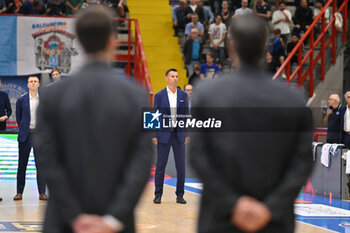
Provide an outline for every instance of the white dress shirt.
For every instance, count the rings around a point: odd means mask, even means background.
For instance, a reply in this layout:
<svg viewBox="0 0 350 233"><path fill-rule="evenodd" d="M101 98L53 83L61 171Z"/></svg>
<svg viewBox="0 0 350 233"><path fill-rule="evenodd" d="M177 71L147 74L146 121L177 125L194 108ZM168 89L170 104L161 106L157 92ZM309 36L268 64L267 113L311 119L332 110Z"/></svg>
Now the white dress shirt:
<svg viewBox="0 0 350 233"><path fill-rule="evenodd" d="M36 128L36 114L37 108L39 104L39 96L37 92L37 95L34 97L32 97L29 92L30 104L30 129L32 130Z"/></svg>
<svg viewBox="0 0 350 233"><path fill-rule="evenodd" d="M347 105L346 111L344 115L344 130L345 132L350 133L350 110L348 106Z"/></svg>
<svg viewBox="0 0 350 233"><path fill-rule="evenodd" d="M197 7L197 5L190 5L191 8L194 13Z"/></svg>
<svg viewBox="0 0 350 233"><path fill-rule="evenodd" d="M279 20L287 18L286 17L283 13L285 13L290 21L292 20L292 18L291 14L289 10L284 10L282 13L282 11L281 10L277 10L273 13L272 20L273 25L274 23L275 22ZM281 34L283 35L291 33L290 32L290 23L281 21L281 22L278 23L274 25L274 28L277 29L277 28L281 30Z"/></svg>
<svg viewBox="0 0 350 233"><path fill-rule="evenodd" d="M176 122L177 106L177 87L175 93L174 93L167 87L166 87L167 89L168 98L170 106L171 119L172 123L171 125L173 126L173 122L174 123Z"/></svg>

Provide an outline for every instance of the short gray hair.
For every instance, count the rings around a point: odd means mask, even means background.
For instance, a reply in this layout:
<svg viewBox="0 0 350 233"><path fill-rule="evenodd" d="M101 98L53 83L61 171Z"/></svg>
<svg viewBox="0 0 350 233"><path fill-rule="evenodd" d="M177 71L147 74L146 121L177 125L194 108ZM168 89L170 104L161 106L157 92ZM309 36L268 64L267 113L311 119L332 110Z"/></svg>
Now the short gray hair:
<svg viewBox="0 0 350 233"><path fill-rule="evenodd" d="M350 95L350 91L347 91L344 96L346 98L349 93Z"/></svg>

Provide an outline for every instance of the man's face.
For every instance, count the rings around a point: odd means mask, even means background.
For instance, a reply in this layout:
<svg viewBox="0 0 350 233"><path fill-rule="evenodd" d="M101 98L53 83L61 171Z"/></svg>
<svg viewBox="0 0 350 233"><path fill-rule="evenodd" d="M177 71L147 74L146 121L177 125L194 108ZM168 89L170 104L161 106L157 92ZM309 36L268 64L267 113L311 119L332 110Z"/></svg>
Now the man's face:
<svg viewBox="0 0 350 233"><path fill-rule="evenodd" d="M223 1L222 3L222 7L223 9L227 9L228 7L228 2L227 1Z"/></svg>
<svg viewBox="0 0 350 233"><path fill-rule="evenodd" d="M198 30L194 30L191 32L191 36L193 40L197 40L199 32L198 34Z"/></svg>
<svg viewBox="0 0 350 233"><path fill-rule="evenodd" d="M328 104L334 108L336 108L338 106L339 102L336 100L339 99L339 96L335 94L334 94L330 95L330 96L328 100Z"/></svg>
<svg viewBox="0 0 350 233"><path fill-rule="evenodd" d="M320 9L322 8L322 4L320 2L316 2L316 6L319 10Z"/></svg>
<svg viewBox="0 0 350 233"><path fill-rule="evenodd" d="M281 3L279 8L282 12L283 11L286 9L286 5L282 3L282 5Z"/></svg>
<svg viewBox="0 0 350 233"><path fill-rule="evenodd" d="M306 0L302 0L301 2L301 6L304 8L307 8L308 5Z"/></svg>
<svg viewBox="0 0 350 233"><path fill-rule="evenodd" d="M197 0L196 4L197 2L197 5L201 6L205 5L204 4L202 0Z"/></svg>
<svg viewBox="0 0 350 233"><path fill-rule="evenodd" d="M243 8L247 8L248 6L248 1L247 0L243 0L241 3Z"/></svg>
<svg viewBox="0 0 350 233"><path fill-rule="evenodd" d="M216 15L215 22L218 26L221 22L222 22L221 17L219 14L217 17Z"/></svg>
<svg viewBox="0 0 350 233"><path fill-rule="evenodd" d="M190 0L191 5L196 5L196 0Z"/></svg>
<svg viewBox="0 0 350 233"><path fill-rule="evenodd" d="M180 1L180 8L184 9L187 5L187 2L185 1Z"/></svg>
<svg viewBox="0 0 350 233"><path fill-rule="evenodd" d="M192 18L192 22L195 24L197 24L199 19L198 20L198 15L193 15Z"/></svg>
<svg viewBox="0 0 350 233"><path fill-rule="evenodd" d="M296 43L297 41L298 43L298 37L295 35L293 35L292 38L292 42Z"/></svg>
<svg viewBox="0 0 350 233"><path fill-rule="evenodd" d="M192 98L193 89L192 85L188 84L187 86L186 84L185 91L190 99L191 96Z"/></svg>
<svg viewBox="0 0 350 233"><path fill-rule="evenodd" d="M209 64L213 63L214 60L212 56L208 55L206 55L206 59L207 63L211 63Z"/></svg>
<svg viewBox="0 0 350 233"><path fill-rule="evenodd" d="M40 85L39 80L37 77L29 77L28 80L27 86L29 89L29 90L33 91L38 90L38 89Z"/></svg>
<svg viewBox="0 0 350 233"><path fill-rule="evenodd" d="M169 86L177 86L178 80L178 72L174 71L170 71L166 77L165 78L166 81Z"/></svg>
<svg viewBox="0 0 350 233"><path fill-rule="evenodd" d="M59 72L58 71L54 71L52 74L52 77L54 81L56 81L60 80L61 76Z"/></svg>
<svg viewBox="0 0 350 233"><path fill-rule="evenodd" d="M349 106L350 104L350 94L349 92L346 96L346 101Z"/></svg>

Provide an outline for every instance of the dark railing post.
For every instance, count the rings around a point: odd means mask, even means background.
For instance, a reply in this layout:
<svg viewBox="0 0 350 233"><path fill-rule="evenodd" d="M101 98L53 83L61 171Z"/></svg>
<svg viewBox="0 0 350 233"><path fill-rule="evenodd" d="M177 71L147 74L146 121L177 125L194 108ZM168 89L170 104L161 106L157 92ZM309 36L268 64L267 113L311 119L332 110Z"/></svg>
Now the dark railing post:
<svg viewBox="0 0 350 233"><path fill-rule="evenodd" d="M320 50L321 56L321 80L324 80L325 76L325 38L326 34L325 34L322 36L321 43L321 52ZM326 33L325 30L325 14L322 15L321 28L321 34L324 33Z"/></svg>

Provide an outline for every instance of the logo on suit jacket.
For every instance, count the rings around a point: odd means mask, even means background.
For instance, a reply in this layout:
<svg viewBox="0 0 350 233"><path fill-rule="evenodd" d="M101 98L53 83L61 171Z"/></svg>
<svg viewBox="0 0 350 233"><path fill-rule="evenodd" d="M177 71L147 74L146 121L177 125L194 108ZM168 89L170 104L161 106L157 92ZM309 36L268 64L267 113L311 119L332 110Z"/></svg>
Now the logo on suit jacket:
<svg viewBox="0 0 350 233"><path fill-rule="evenodd" d="M157 111L145 111L143 114L143 129L160 129L161 123L160 116L163 114L161 114L158 109Z"/></svg>

